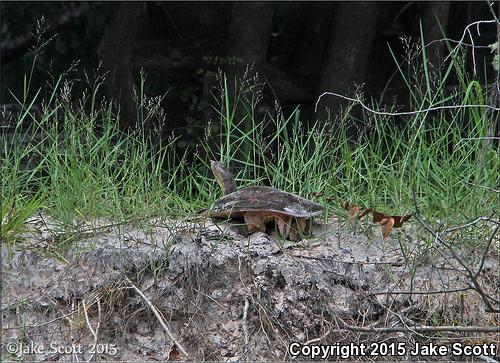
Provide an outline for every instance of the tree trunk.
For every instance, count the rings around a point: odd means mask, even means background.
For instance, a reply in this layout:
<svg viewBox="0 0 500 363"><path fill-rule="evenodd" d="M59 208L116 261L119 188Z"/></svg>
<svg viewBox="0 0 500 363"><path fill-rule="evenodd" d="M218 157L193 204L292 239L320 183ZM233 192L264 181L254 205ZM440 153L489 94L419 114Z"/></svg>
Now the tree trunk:
<svg viewBox="0 0 500 363"><path fill-rule="evenodd" d="M440 28L440 24L444 31L446 31L448 20L450 2L446 1L432 1L424 4L426 7L424 13L422 23L425 44L431 43L431 41L444 38ZM429 46L426 50L428 62L430 64L435 68L439 67L444 47L444 42L436 42Z"/></svg>
<svg viewBox="0 0 500 363"><path fill-rule="evenodd" d="M266 61L273 16L273 2L234 2L226 39L226 55L222 69L226 72L227 82L226 91L229 97L229 110L221 110L224 112L229 111L234 115L230 121L245 133L251 132L253 117L257 118L254 112L262 90L256 83L260 83L261 77L256 77L256 73L260 75ZM238 150L226 150L226 157L231 157L232 152L236 152L235 157L241 160L251 158L251 142L246 142L238 146ZM214 76L211 82L204 82L204 91L213 84ZM244 74L248 68L248 73Z"/></svg>
<svg viewBox="0 0 500 363"><path fill-rule="evenodd" d="M273 12L273 4L270 2L249 2L243 1L234 3L227 33L225 49L227 50L221 66L227 77L227 90L230 96L231 106L234 107L235 94L239 87L239 80L243 75L247 67L251 66L252 73L247 76L251 77L261 72L266 61L267 51L269 43L269 35L271 31ZM203 95L202 106L207 119L214 119L217 115L210 105L213 104L213 99L212 92L217 86L216 73L208 71L204 76L203 85ZM237 119L242 115L236 114Z"/></svg>
<svg viewBox="0 0 500 363"><path fill-rule="evenodd" d="M231 17L227 33L226 43L225 47L227 51L225 55L224 62L221 66L227 77L228 92L230 96L231 106L235 107L235 94L240 86L239 81L248 66L252 67L248 77L253 77L256 72L260 74L266 61L267 52L272 23L273 11L273 3L269 2L235 2L232 10ZM213 103L211 92L217 84L214 72L207 72L204 78L203 92L206 117L209 119L216 116L212 109L209 105ZM241 114L237 113L235 118L241 118Z"/></svg>
<svg viewBox="0 0 500 363"><path fill-rule="evenodd" d="M102 63L103 70L109 72L106 78L105 88L108 97L116 99L119 98L120 112L120 124L123 129L133 127L137 119L137 111L134 98L134 78L130 68L131 57L135 39L138 31L138 24L142 6L142 2L122 2L118 7L117 11L105 30L100 44L98 50L99 57Z"/></svg>
<svg viewBox="0 0 500 363"><path fill-rule="evenodd" d="M328 2L315 2L304 4L305 8L307 23L303 33L301 34L298 46L293 59L295 70L300 74L306 76L314 76L319 77L322 64L323 54L327 45L332 15L333 4Z"/></svg>
<svg viewBox="0 0 500 363"><path fill-rule="evenodd" d="M234 65L226 68L234 73L239 73L245 70L247 64L253 64L255 71L260 71L266 59L270 33L272 24L273 6L272 2L235 2L230 21L227 41L226 45L228 50L227 57L235 57L237 60Z"/></svg>
<svg viewBox="0 0 500 363"><path fill-rule="evenodd" d="M352 97L356 85L362 84L365 79L372 43L374 38L377 15L377 6L375 2L340 2L335 10L331 27L329 44L326 50L321 75L320 84L318 88L318 96L325 92L333 92ZM346 100L333 96L324 96L318 106L317 117L324 120L340 111L341 107L347 104Z"/></svg>

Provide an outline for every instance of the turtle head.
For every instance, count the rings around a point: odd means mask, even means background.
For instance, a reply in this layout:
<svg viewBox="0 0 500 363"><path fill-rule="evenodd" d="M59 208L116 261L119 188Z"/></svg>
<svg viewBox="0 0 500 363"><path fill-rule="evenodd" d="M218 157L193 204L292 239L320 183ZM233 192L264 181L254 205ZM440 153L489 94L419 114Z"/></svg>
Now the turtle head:
<svg viewBox="0 0 500 363"><path fill-rule="evenodd" d="M233 176L229 170L225 168L223 164L215 161L211 161L211 168L215 178L218 183L223 191L224 195L226 195L236 191L236 185Z"/></svg>

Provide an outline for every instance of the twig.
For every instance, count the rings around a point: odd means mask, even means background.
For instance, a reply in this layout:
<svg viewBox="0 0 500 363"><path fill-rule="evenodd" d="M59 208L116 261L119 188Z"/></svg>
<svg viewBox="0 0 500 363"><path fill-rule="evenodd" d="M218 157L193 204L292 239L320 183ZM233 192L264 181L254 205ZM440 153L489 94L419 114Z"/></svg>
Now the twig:
<svg viewBox="0 0 500 363"><path fill-rule="evenodd" d="M244 336L244 350L243 355L245 356L247 351L249 342L248 327L247 323L248 319L248 312L250 304L249 302L249 298L245 296L245 302L243 312L243 321L242 325Z"/></svg>
<svg viewBox="0 0 500 363"><path fill-rule="evenodd" d="M479 33L479 25L481 24L485 24L496 23L496 21L494 20L480 20L467 25L459 42L453 49L450 53L444 60L445 61L450 57L452 53L457 52L455 51L459 48L468 33L470 36L470 32L469 28L475 25L477 29L478 35Z"/></svg>
<svg viewBox="0 0 500 363"><path fill-rule="evenodd" d="M477 75L476 66L475 47L476 46L472 47L472 53L471 51L472 56L472 60L473 66L472 65L473 75L475 76ZM472 44L475 45L474 43L474 39L470 31L470 29L466 28L467 34L468 34ZM480 35L479 30L479 24L477 24L477 31L478 35ZM460 46L460 43L456 46L456 47Z"/></svg>
<svg viewBox="0 0 500 363"><path fill-rule="evenodd" d="M362 327L348 325L344 324L339 326L339 329L359 332L370 333L384 333L407 332L411 331L418 332L441 332L445 331L450 332L475 332L496 333L500 333L500 327L496 326L487 326L483 327L479 326L414 326L406 328L401 327L401 328L394 327L390 328Z"/></svg>
<svg viewBox="0 0 500 363"><path fill-rule="evenodd" d="M115 222L100 226L92 227L91 228L79 231L80 234L92 234L100 232L106 229L107 229L119 226L130 223L151 219L158 216L158 214L151 214L153 215L149 215L135 218L126 219L121 221Z"/></svg>
<svg viewBox="0 0 500 363"><path fill-rule="evenodd" d="M98 319L97 324L95 330L92 328L88 315L85 298L84 300L83 298L82 302L86 323L90 331L94 338L94 347L97 345L99 328L100 328L101 316L101 307L100 302L101 301L97 300L98 312ZM93 352L89 358L88 361L89 363L93 358L96 352Z"/></svg>
<svg viewBox="0 0 500 363"><path fill-rule="evenodd" d="M320 342L326 337L330 334L330 330L328 330L323 336L309 340L302 345L308 345L318 343Z"/></svg>
<svg viewBox="0 0 500 363"><path fill-rule="evenodd" d="M469 104L465 105L457 105L441 106L431 107L426 109L413 111L393 112L387 112L377 111L367 106L358 98L353 98L349 97L333 92L323 92L318 98L315 105L315 112L317 112L318 105L322 97L326 95L331 95L342 98L346 100L359 103L364 109L372 113L379 115L393 116L410 115L425 113L432 111L446 109L452 109L467 108L478 107L490 109L496 111L500 111L500 108L498 108L488 105Z"/></svg>
<svg viewBox="0 0 500 363"><path fill-rule="evenodd" d="M499 225L497 225L486 246L481 259L480 265L476 273L476 278L480 274L483 268L486 258L488 252L491 244L494 238L498 231L499 227Z"/></svg>
<svg viewBox="0 0 500 363"><path fill-rule="evenodd" d="M489 2L491 1L487 0L488 7L491 13L497 24L498 25L500 25L500 20L497 16L492 6L493 1Z"/></svg>
<svg viewBox="0 0 500 363"><path fill-rule="evenodd" d="M465 291L473 289L473 288L469 286L468 287L446 290L424 291L387 291L371 292L370 295L399 295L397 294L406 295L423 295L442 294Z"/></svg>
<svg viewBox="0 0 500 363"><path fill-rule="evenodd" d="M73 335L73 322L70 318L67 319L70 330L70 338L72 343L76 342L75 341L75 339ZM79 361L78 356L76 353L76 350L72 349L71 352L72 358L73 356L74 361L78 362ZM71 305L71 311L75 311L75 301L73 298Z"/></svg>
<svg viewBox="0 0 500 363"><path fill-rule="evenodd" d="M186 358L189 356L185 349L183 347L172 334L156 308L151 302L142 292L138 287L133 284L131 280L127 277L125 277L126 280L131 286L142 298L148 305L165 331L166 333L176 346Z"/></svg>
<svg viewBox="0 0 500 363"><path fill-rule="evenodd" d="M500 224L500 222L496 221L491 219L491 217L486 217L482 216L477 218L473 221L467 223L460 226L455 227L445 230L444 233L448 234L468 227L476 225L479 222L484 221L488 221L494 223L498 225Z"/></svg>
<svg viewBox="0 0 500 363"><path fill-rule="evenodd" d="M447 248L452 255L455 260L465 269L466 273L465 273L469 278L474 286L474 290L480 295L483 301L487 308L487 311L496 313L500 311L492 306L490 300L498 303L498 300L486 294L479 283L477 279L477 274L473 272L469 266L465 263L462 260L457 254L453 248L448 244L432 229L423 221L420 215L418 205L416 199L416 194L413 190L413 198L415 207L415 211L414 215L419 222L430 234L434 236L439 243Z"/></svg>
<svg viewBox="0 0 500 363"><path fill-rule="evenodd" d="M425 47L428 47L433 44L437 42L443 42L445 41L453 43L458 43L464 46L476 48L474 49L485 49L485 48L489 49L489 46L485 45L485 46L470 44L471 43L460 42L460 41L448 38L443 38L439 39L436 39L426 44Z"/></svg>
<svg viewBox="0 0 500 363"><path fill-rule="evenodd" d="M198 294L200 294L217 304L220 308L225 310L229 310L215 299L209 295L195 288L193 288L193 292L194 291Z"/></svg>
<svg viewBox="0 0 500 363"><path fill-rule="evenodd" d="M21 325L13 327L2 327L3 330L21 329L32 328L36 328L47 325L51 324L59 320L65 319L75 314L76 313L75 311L71 311L70 313L60 316L48 321L39 324L25 325Z"/></svg>
<svg viewBox="0 0 500 363"><path fill-rule="evenodd" d="M417 323L414 321L392 310L388 307L384 307L388 312L396 316L400 321L403 325L405 329L406 327L410 332L415 334L423 338L425 338L421 332L418 332L413 329L413 327L417 326Z"/></svg>
<svg viewBox="0 0 500 363"><path fill-rule="evenodd" d="M398 267L402 266L404 264L401 262L371 261L367 261L353 260L355 261L347 260L338 260L333 258L327 257L321 257L309 256L302 254L291 253L290 256L298 258L309 259L320 261L327 261L333 263L345 263L347 262L351 264L374 265L387 265L391 266Z"/></svg>
<svg viewBox="0 0 500 363"><path fill-rule="evenodd" d="M475 140L500 140L500 137L490 136L486 136L488 137L478 137L466 138L462 138L458 141L460 142L462 141Z"/></svg>
<svg viewBox="0 0 500 363"><path fill-rule="evenodd" d="M476 357L478 357L478 358L487 362L488 363L498 363L498 361L490 357L484 355L480 355Z"/></svg>

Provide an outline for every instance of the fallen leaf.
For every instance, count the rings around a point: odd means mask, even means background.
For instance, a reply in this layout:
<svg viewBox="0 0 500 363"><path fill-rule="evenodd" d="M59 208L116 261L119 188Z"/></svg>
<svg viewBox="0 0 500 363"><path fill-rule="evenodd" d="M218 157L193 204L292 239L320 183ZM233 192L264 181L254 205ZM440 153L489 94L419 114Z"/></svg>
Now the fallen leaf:
<svg viewBox="0 0 500 363"><path fill-rule="evenodd" d="M394 219L394 228L398 228L402 227L403 224L411 218L413 214L407 214L400 216L393 216L382 213L377 211L373 211L373 223L377 223L383 220L384 219L390 218Z"/></svg>
<svg viewBox="0 0 500 363"><path fill-rule="evenodd" d="M354 205L355 206L351 206L348 211L348 215L349 219L352 219L356 217L360 213L360 209L359 207Z"/></svg>
<svg viewBox="0 0 500 363"><path fill-rule="evenodd" d="M169 353L169 355L168 360L170 361L179 360L181 355L179 351L177 349L175 344L173 344Z"/></svg>
<svg viewBox="0 0 500 363"><path fill-rule="evenodd" d="M347 202L342 203L342 207L348 211L348 215L349 219L357 218L360 220L365 216L371 212L372 210L371 208L367 208L363 211L361 213L361 207L360 207L356 205L351 205Z"/></svg>
<svg viewBox="0 0 500 363"><path fill-rule="evenodd" d="M358 219L360 219L360 220L365 216L371 212L373 210L370 208L366 208L363 212L358 215Z"/></svg>
<svg viewBox="0 0 500 363"><path fill-rule="evenodd" d="M389 218L385 218L380 221L381 231L382 231L383 239L386 240L389 236L392 231L393 227L395 223L395 219L391 217L387 217Z"/></svg>

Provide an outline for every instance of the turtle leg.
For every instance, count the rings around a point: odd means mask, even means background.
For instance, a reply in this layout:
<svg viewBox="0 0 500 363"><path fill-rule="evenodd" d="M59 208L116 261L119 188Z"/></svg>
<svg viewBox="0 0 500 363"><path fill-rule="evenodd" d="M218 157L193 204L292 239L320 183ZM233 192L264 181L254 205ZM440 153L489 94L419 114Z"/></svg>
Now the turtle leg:
<svg viewBox="0 0 500 363"><path fill-rule="evenodd" d="M298 242L298 241L302 240L303 237L305 237L309 236L310 226L309 220L305 218L292 218L292 220L290 232L290 240Z"/></svg>
<svg viewBox="0 0 500 363"><path fill-rule="evenodd" d="M262 219L259 213L257 212L246 212L243 216L245 223L249 233L261 232L265 232L266 228L265 222Z"/></svg>
<svg viewBox="0 0 500 363"><path fill-rule="evenodd" d="M275 223L278 228L279 235L283 238L286 239L289 239L291 219L290 217L282 216L276 216L275 219Z"/></svg>

